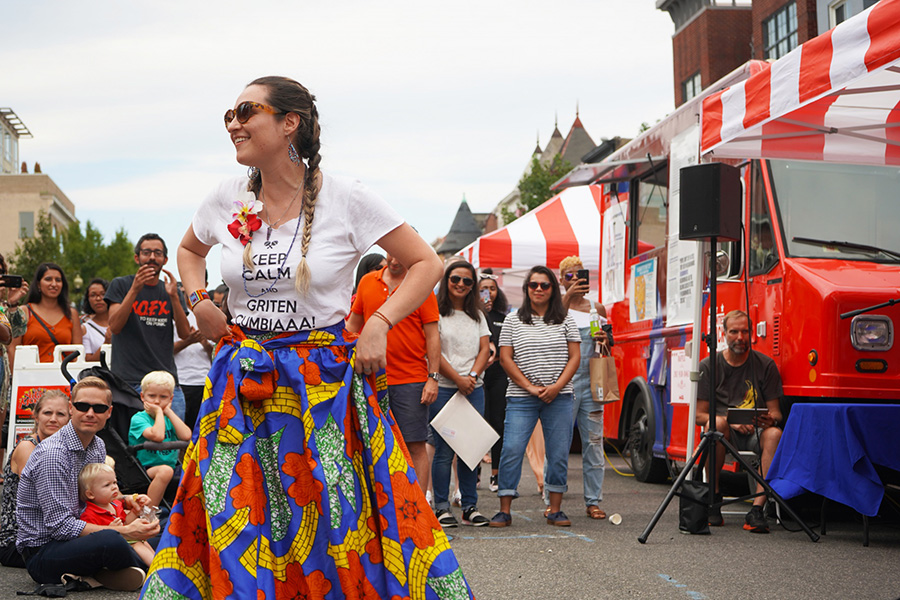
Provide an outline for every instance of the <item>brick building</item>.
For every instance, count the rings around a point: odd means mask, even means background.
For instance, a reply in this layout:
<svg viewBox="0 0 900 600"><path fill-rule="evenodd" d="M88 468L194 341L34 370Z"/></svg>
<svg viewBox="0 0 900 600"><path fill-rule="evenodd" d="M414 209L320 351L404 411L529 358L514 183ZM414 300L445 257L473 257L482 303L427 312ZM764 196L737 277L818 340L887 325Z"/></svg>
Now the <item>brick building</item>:
<svg viewBox="0 0 900 600"><path fill-rule="evenodd" d="M696 95L703 89L751 59L767 60L780 58L801 44L831 28L855 14L875 4L877 0L751 0L657 0L656 7L669 13L675 26L673 38L674 105L679 106Z"/></svg>

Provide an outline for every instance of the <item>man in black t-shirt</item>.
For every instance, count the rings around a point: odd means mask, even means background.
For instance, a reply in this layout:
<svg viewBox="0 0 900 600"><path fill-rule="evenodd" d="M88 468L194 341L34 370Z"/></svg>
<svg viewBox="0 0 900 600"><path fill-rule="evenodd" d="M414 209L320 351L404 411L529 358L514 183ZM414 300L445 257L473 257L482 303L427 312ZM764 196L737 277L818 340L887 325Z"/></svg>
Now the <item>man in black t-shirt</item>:
<svg viewBox="0 0 900 600"><path fill-rule="evenodd" d="M782 383L777 367L771 358L750 349L750 319L744 311L734 310L725 315L723 324L727 348L716 356L716 429L739 450L752 450L760 455L762 475L766 476L781 437L782 415L779 401L783 394ZM710 419L709 398L709 356L701 361L697 403L696 424L708 428ZM768 533L769 527L763 512L766 496L762 494L754 498L753 506L746 516L744 528L755 533ZM755 424L729 424L726 413L729 407L756 408L761 411L755 418ZM718 443L716 451L716 501L722 501L718 491L718 474L724 465L725 449ZM710 510L709 525L720 526L724 524L720 506ZM757 484L756 494L763 492L762 486Z"/></svg>
<svg viewBox="0 0 900 600"><path fill-rule="evenodd" d="M173 325L183 339L190 335L190 327L178 294L175 276L162 268L167 262L167 248L161 237L151 232L141 237L135 247L135 262L140 266L136 274L113 279L104 298L109 306L109 327L113 334L111 371L138 390L143 376L152 371L163 370L178 378L174 358ZM182 389L176 384L172 404L173 410L184 419L185 405ZM166 282L160 279L160 272L166 274Z"/></svg>

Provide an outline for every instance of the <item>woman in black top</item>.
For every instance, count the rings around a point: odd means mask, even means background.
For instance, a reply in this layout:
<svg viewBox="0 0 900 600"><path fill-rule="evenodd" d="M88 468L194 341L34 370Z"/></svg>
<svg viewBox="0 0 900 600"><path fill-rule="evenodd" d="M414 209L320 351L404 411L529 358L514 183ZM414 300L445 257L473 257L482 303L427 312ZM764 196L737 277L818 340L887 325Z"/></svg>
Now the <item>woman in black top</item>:
<svg viewBox="0 0 900 600"><path fill-rule="evenodd" d="M499 337L502 324L509 310L507 298L497 283L497 277L486 269L480 274L479 290L484 300L484 305L491 334L491 354L488 368L484 371L485 418L496 431L500 437L491 450L491 466L490 491L496 492L498 488L497 480L501 449L502 449L508 378L499 361Z"/></svg>

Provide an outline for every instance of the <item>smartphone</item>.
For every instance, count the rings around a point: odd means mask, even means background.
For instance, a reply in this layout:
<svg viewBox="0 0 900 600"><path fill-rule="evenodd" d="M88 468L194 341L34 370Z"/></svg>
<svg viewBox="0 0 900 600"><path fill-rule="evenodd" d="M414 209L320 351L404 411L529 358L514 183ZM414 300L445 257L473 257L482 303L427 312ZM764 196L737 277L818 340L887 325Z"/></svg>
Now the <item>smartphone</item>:
<svg viewBox="0 0 900 600"><path fill-rule="evenodd" d="M23 277L16 275L2 275L0 278L0 287L15 288L21 288L23 284Z"/></svg>
<svg viewBox="0 0 900 600"><path fill-rule="evenodd" d="M486 288L480 290L480 296L483 304L486 304L490 302L490 290Z"/></svg>
<svg viewBox="0 0 900 600"><path fill-rule="evenodd" d="M586 269L581 269L576 272L576 278L579 279L586 281L584 282L589 285L589 271Z"/></svg>

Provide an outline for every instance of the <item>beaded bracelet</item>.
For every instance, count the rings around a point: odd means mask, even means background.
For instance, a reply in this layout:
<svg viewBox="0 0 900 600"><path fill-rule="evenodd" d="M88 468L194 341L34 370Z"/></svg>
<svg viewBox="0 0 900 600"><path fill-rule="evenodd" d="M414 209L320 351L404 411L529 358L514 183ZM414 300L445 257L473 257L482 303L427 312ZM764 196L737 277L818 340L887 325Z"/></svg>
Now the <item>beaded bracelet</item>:
<svg viewBox="0 0 900 600"><path fill-rule="evenodd" d="M378 317L382 320L388 325L390 331L393 327L393 325L391 321L379 311L376 310L373 314L372 316Z"/></svg>
<svg viewBox="0 0 900 600"><path fill-rule="evenodd" d="M188 302L189 308L193 311L196 305L200 303L201 301L210 299L208 293L205 289L201 289L193 292L188 296Z"/></svg>

